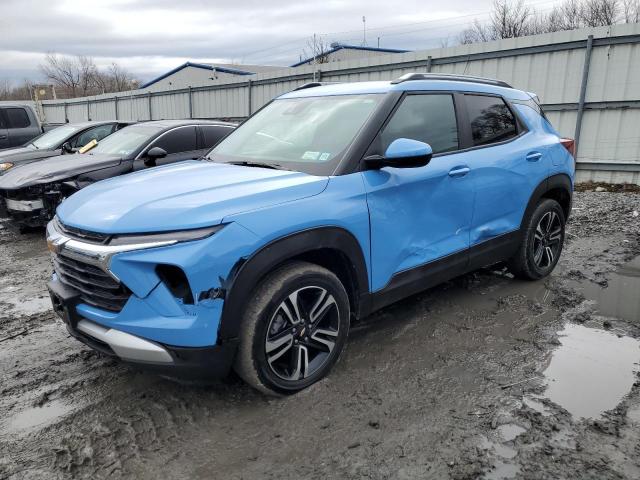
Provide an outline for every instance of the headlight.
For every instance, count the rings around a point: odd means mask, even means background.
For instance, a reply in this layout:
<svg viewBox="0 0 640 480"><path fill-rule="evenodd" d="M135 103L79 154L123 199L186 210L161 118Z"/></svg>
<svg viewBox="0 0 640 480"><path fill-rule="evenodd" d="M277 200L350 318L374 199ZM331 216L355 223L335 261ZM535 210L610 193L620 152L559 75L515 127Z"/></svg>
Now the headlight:
<svg viewBox="0 0 640 480"><path fill-rule="evenodd" d="M163 232L144 234L128 234L116 235L111 238L108 244L110 246L116 246L139 245L150 243L154 244L167 242L174 243L198 240L203 239L212 235L225 227L225 224L196 229L175 231L171 232Z"/></svg>
<svg viewBox="0 0 640 480"><path fill-rule="evenodd" d="M0 172L4 172L4 171L8 170L14 166L14 164L12 163L6 162L4 163L0 163Z"/></svg>

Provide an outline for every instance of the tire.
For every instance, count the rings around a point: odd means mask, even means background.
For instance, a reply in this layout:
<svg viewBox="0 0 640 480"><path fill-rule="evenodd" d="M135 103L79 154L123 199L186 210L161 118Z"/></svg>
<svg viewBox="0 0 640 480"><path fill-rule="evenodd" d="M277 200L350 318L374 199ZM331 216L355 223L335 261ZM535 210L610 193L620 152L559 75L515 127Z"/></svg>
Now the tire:
<svg viewBox="0 0 640 480"><path fill-rule="evenodd" d="M233 368L243 380L261 392L271 395L283 395L295 393L309 386L327 375L337 360L346 343L350 320L349 298L344 287L336 275L326 269L314 264L296 261L287 264L271 272L256 288L243 314L240 335L239 348Z"/></svg>
<svg viewBox="0 0 640 480"><path fill-rule="evenodd" d="M516 253L508 262L508 269L518 278L530 280L538 280L548 275L555 267L561 254L565 236L565 217L563 209L558 202L552 199L542 199L526 221L521 245Z"/></svg>

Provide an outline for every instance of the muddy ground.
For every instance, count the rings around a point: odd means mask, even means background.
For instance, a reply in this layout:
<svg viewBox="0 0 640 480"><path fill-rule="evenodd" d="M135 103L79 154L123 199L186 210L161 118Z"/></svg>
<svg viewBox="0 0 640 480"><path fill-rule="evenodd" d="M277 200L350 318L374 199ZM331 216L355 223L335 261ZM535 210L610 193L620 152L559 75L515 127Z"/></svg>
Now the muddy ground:
<svg viewBox="0 0 640 480"><path fill-rule="evenodd" d="M576 196L565 249L555 274L542 282L522 282L495 268L470 274L385 309L354 326L345 353L330 377L297 395L282 399L265 398L234 379L209 387L179 385L157 377L139 373L95 353L68 336L61 322L49 311L44 284L51 271L42 232L18 235L4 221L0 226L0 478L214 478L218 479L347 478L446 478L605 479L640 478L640 231L640 196L636 193L578 192Z"/></svg>

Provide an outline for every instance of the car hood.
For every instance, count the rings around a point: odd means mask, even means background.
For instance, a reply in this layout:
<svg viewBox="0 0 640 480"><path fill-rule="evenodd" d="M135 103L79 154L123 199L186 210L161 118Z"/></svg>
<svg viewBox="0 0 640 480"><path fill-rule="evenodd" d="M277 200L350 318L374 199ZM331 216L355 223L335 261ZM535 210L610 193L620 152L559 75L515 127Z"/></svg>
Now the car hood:
<svg viewBox="0 0 640 480"><path fill-rule="evenodd" d="M63 224L85 230L101 233L126 233L167 231L196 228L219 224L227 216L296 200L322 193L328 182L328 177L319 177L297 172L196 161L189 161L155 168L98 182L72 195L58 207L57 213Z"/></svg>
<svg viewBox="0 0 640 480"><path fill-rule="evenodd" d="M0 163L10 162L16 165L54 156L60 155L60 151L50 150L40 150L23 147L18 148L12 148L4 150L0 150Z"/></svg>
<svg viewBox="0 0 640 480"><path fill-rule="evenodd" d="M68 179L87 172L118 165L123 161L120 157L111 155L69 154L51 157L13 167L0 177L0 189L17 189L40 184L45 184Z"/></svg>

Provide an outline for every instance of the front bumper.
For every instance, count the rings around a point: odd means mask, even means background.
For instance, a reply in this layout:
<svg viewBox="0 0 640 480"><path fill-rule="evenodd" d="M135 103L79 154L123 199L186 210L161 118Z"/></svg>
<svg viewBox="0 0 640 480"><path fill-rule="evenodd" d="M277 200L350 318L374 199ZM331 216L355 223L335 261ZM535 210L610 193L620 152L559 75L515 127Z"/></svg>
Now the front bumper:
<svg viewBox="0 0 640 480"><path fill-rule="evenodd" d="M208 379L225 377L232 367L237 348L237 340L228 340L224 344L205 347L179 347L148 340L113 328L106 327L83 317L78 311L80 296L79 292L56 280L49 282L48 287L54 310L65 323L68 331L73 337L94 349L117 359L145 370L181 379Z"/></svg>

